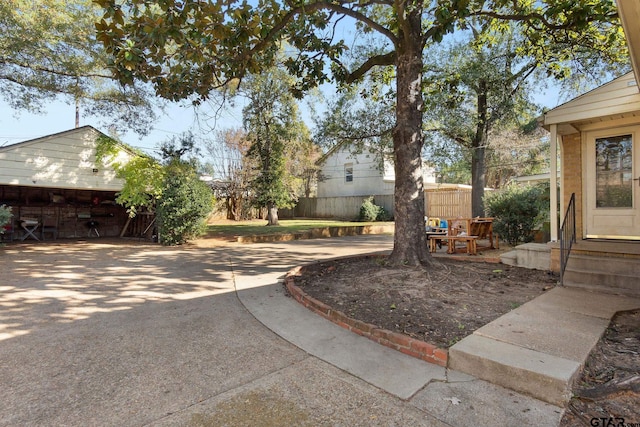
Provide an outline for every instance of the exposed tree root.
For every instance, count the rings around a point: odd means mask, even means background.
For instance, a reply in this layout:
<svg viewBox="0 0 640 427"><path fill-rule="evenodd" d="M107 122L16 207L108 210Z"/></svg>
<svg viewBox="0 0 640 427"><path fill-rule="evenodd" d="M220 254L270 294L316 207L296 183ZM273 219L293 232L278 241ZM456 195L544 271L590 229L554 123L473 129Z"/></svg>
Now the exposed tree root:
<svg viewBox="0 0 640 427"><path fill-rule="evenodd" d="M603 385L587 389L578 390L575 394L576 399L589 400L593 401L607 399L619 394L626 393L640 393L640 375L635 376L620 380L616 380L610 381Z"/></svg>

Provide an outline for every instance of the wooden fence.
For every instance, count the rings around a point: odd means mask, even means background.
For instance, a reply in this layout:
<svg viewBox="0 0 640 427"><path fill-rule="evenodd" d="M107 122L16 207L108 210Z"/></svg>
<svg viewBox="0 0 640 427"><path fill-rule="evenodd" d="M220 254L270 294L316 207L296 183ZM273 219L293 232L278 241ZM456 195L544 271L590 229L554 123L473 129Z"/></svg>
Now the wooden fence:
<svg viewBox="0 0 640 427"><path fill-rule="evenodd" d="M358 218L360 207L367 196L351 196L347 197L301 198L293 209L279 209L278 214L280 218L306 217L311 218L335 218L352 220ZM471 217L471 191L454 189L450 190L443 189L425 191L425 212L428 217L449 218L462 217L466 218ZM392 215L394 214L394 204L393 195L376 195L374 199L375 204L382 206Z"/></svg>
<svg viewBox="0 0 640 427"><path fill-rule="evenodd" d="M428 217L443 218L455 218L459 217L468 218L472 217L471 198L471 191L455 189L450 190L444 189L430 190L425 191L425 211Z"/></svg>
<svg viewBox="0 0 640 427"><path fill-rule="evenodd" d="M278 214L279 218L305 217L310 218L334 218L350 220L358 218L361 204L369 196L349 196L347 197L302 198L300 198L294 209L279 209ZM394 204L393 195L374 195L374 203L385 208L388 213L393 216L394 210Z"/></svg>

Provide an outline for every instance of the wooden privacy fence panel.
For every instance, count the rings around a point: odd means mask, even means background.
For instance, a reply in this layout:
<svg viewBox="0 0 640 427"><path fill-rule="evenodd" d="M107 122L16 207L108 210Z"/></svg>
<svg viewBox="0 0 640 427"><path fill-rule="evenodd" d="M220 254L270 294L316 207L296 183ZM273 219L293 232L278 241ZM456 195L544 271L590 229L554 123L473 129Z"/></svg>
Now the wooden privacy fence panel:
<svg viewBox="0 0 640 427"><path fill-rule="evenodd" d="M328 218L353 219L358 217L360 208L367 196L349 196L345 197L300 198L293 209L279 209L278 214L280 218L306 217L311 218ZM425 191L425 212L428 217L449 218L463 217L468 218L472 216L471 203L471 190L452 190L440 189ZM392 216L394 213L394 195L377 195L373 197L376 205L383 206Z"/></svg>
<svg viewBox="0 0 640 427"><path fill-rule="evenodd" d="M471 201L471 190L437 190L435 191L425 191L425 211L428 217L443 218L455 218L459 217L468 218L472 216Z"/></svg>
<svg viewBox="0 0 640 427"><path fill-rule="evenodd" d="M281 218L301 217L316 218L336 218L352 220L358 217L361 205L368 196L349 196L345 197L302 198L300 198L294 209L278 209L278 216ZM374 195L374 203L385 208L385 209L391 216L394 212L394 204L393 195Z"/></svg>

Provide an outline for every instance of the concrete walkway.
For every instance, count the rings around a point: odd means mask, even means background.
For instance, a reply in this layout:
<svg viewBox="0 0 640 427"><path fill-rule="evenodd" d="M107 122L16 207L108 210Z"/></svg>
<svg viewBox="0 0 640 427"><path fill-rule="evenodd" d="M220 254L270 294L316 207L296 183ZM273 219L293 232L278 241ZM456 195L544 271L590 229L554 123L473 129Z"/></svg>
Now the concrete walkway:
<svg viewBox="0 0 640 427"><path fill-rule="evenodd" d="M640 299L590 292L578 288L557 287L479 329L452 347L449 353L449 366L492 382L527 394L557 405L563 405L570 399L572 382L580 372L589 354L605 331L616 312L640 308Z"/></svg>
<svg viewBox="0 0 640 427"><path fill-rule="evenodd" d="M165 248L143 243L100 240L77 242L9 245L0 252L0 426L31 425L325 425L446 426L489 425L557 425L563 409L479 379L423 362L373 343L313 314L283 294L280 279L295 265L351 254L390 250L391 236L359 236L266 244L211 246L207 240L182 248Z"/></svg>
<svg viewBox="0 0 640 427"><path fill-rule="evenodd" d="M259 281L245 271L254 272L255 266L234 265L234 275L240 301L260 321L280 336L312 355L329 363L407 402L412 406L451 426L486 425L557 425L562 415L561 408L489 383L465 374L427 363L382 346L346 330L316 315L285 295L281 282L288 268L281 271L262 275ZM325 241L322 247L330 253L324 257L316 246L319 241L309 241L305 244L297 246L300 262L296 265L357 253L371 253L366 247L359 247L357 243L378 241L382 253L388 253L392 244L391 237L371 236L364 240L359 237L347 239L351 248L345 250L344 243L339 240ZM272 248L277 250L280 244L272 244ZM426 425L439 425L430 420ZM374 422L367 425L385 425ZM391 425L403 425L395 422Z"/></svg>

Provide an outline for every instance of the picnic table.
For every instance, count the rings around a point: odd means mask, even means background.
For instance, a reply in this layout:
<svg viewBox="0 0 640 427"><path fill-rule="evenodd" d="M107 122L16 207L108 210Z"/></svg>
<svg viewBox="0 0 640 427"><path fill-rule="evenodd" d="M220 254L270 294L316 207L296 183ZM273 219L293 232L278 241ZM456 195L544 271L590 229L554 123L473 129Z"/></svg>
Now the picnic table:
<svg viewBox="0 0 640 427"><path fill-rule="evenodd" d="M456 243L459 242L465 243L465 252L471 255L476 255L478 247L490 249L498 248L498 243L497 234L494 245L493 222L493 218L477 218L463 218L447 219L447 228L445 233L442 229L438 232L427 232L427 236L429 241L429 248L430 252L435 252L437 245L441 246L443 241L447 241L447 253L452 254L456 252ZM488 246L477 246L477 240L488 240Z"/></svg>
<svg viewBox="0 0 640 427"><path fill-rule="evenodd" d="M428 241L430 245L432 241L430 237L446 237L447 233L447 228L431 227L427 227L426 235ZM442 239L433 239L434 249L430 252L435 252L435 247L436 243L441 249L442 245Z"/></svg>

